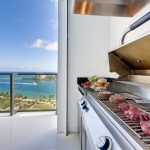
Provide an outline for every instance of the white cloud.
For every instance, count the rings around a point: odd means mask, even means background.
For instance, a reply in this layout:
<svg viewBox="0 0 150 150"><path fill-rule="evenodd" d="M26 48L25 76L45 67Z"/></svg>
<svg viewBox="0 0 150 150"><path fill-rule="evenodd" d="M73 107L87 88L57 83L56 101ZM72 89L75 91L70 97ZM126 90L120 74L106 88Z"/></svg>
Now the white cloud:
<svg viewBox="0 0 150 150"><path fill-rule="evenodd" d="M54 41L56 42L52 42L40 39L41 38L38 38L35 40L36 41L29 45L30 48L41 48L48 51L57 51L58 49L58 42Z"/></svg>
<svg viewBox="0 0 150 150"><path fill-rule="evenodd" d="M36 39L36 41L31 44L30 47L33 48L42 48L44 46L46 42L41 39Z"/></svg>
<svg viewBox="0 0 150 150"><path fill-rule="evenodd" d="M52 42L54 43L50 43L46 45L45 44L45 49L51 51L57 51L58 49L58 42Z"/></svg>

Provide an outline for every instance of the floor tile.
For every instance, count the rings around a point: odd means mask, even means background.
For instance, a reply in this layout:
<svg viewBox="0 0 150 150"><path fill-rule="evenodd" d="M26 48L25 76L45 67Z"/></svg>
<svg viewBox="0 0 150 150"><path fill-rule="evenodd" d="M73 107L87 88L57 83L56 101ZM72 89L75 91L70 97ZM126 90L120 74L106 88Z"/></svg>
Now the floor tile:
<svg viewBox="0 0 150 150"><path fill-rule="evenodd" d="M67 137L61 134L57 134L57 117L55 113L55 112L28 112L24 113L18 113L11 117L11 116L6 115L4 116L0 115L0 150L80 150L80 147L78 134L70 134Z"/></svg>

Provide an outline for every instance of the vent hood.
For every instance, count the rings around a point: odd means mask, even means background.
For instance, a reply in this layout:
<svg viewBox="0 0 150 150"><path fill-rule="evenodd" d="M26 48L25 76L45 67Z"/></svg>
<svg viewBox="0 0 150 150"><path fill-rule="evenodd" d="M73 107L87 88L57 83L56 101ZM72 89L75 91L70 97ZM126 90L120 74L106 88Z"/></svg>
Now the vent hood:
<svg viewBox="0 0 150 150"><path fill-rule="evenodd" d="M75 0L74 7L74 12L75 14L90 15L110 16L130 17L131 17L137 13L139 11L147 4L150 2L150 0Z"/></svg>
<svg viewBox="0 0 150 150"><path fill-rule="evenodd" d="M148 34L128 44L122 46L108 53L109 57L109 60L110 72L115 72L119 74L121 76L119 77L124 76L129 74L134 75L150 75L150 34Z"/></svg>

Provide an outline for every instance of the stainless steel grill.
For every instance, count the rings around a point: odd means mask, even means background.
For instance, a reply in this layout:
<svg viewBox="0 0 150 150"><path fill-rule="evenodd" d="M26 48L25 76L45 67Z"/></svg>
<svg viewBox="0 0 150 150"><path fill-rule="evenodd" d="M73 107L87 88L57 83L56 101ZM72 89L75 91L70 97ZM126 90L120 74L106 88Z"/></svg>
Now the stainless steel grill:
<svg viewBox="0 0 150 150"><path fill-rule="evenodd" d="M142 110L150 116L150 55L149 51L150 45L150 34L147 35L117 49L109 53L109 63L111 72L115 72L119 74L119 78L112 82L109 86L107 90L121 95L125 97L128 102L136 106ZM97 92L93 92L93 90L85 89L82 88L80 89L83 94L87 94L89 102L94 108L97 113L101 118L110 131L119 137L120 133L124 138L123 142L126 141L132 145L135 149L146 150L144 149L150 150L150 136L144 134L141 128L139 121L132 121L127 118L122 111L120 111L117 104L110 103L107 99L98 99ZM113 132L114 128L120 131L118 135Z"/></svg>
<svg viewBox="0 0 150 150"><path fill-rule="evenodd" d="M148 53L150 46L150 34L148 34L130 43L125 45L118 48L113 51L109 52L109 62L110 70L111 72L115 72L119 74L119 78L110 86L108 90L121 95L128 99L127 102L131 103L139 108L149 115L150 115L150 53ZM141 129L140 122L127 119L123 112L119 110L118 105L111 103L107 100L101 100L102 103L123 123L128 127L127 132L131 132L135 133L135 137L136 136L148 146L150 147L150 136L144 134L142 130Z"/></svg>

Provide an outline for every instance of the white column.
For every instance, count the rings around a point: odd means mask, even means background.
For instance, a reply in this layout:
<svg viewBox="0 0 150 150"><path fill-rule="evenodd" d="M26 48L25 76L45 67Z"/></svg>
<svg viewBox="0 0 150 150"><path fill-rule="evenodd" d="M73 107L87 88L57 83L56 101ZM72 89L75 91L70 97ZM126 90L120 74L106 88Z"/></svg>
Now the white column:
<svg viewBox="0 0 150 150"><path fill-rule="evenodd" d="M57 86L57 110L58 118L57 127L58 133L62 133L66 134L67 131L66 126L66 120L67 122L66 116L67 110L66 106L67 92L67 0L58 0L58 12L59 10L58 17L59 21L58 30L58 65L58 69Z"/></svg>

